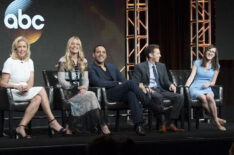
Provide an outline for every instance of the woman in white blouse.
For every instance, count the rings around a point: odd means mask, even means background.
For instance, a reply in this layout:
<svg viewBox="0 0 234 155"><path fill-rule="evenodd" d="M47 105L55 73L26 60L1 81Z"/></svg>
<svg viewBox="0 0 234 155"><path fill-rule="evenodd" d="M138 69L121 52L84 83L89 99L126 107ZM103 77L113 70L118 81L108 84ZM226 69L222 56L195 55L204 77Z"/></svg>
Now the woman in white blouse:
<svg viewBox="0 0 234 155"><path fill-rule="evenodd" d="M11 53L12 52L10 57L5 61L4 66L2 72L2 78L0 83L2 87L11 88L13 95L13 100L18 101L30 101L30 102L26 109L23 117L16 129L16 138L23 138L27 139L32 138L26 134L24 127L28 124L37 111L40 105L47 116L49 121L49 125L51 129L60 133L64 133L65 129L58 123L51 111L50 105L46 91L43 87L33 87L34 83L34 69L33 62L30 58L31 51L30 50L30 46L26 38L20 36L15 39L12 45Z"/></svg>

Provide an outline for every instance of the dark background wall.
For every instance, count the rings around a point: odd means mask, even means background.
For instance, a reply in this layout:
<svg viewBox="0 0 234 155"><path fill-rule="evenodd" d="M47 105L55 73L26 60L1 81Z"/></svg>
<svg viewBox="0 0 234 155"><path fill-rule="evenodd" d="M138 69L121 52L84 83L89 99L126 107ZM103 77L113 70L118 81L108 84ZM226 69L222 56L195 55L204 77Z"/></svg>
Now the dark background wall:
<svg viewBox="0 0 234 155"><path fill-rule="evenodd" d="M44 69L56 69L55 65L60 57L64 55L66 43L68 38L74 35L78 35L82 40L84 51L89 63L92 63L92 53L93 47L97 44L103 44L107 47L108 53L108 61L117 65L120 69L124 66L125 54L125 0L99 0L98 2L93 0L52 0L48 1L32 0L32 4L24 13L28 14L32 17L36 14L42 15L45 19L45 26L41 32L41 36L39 40L31 45L32 53L32 58L35 64L36 81L36 85L43 85L41 71ZM190 0L149 0L149 42L159 44L162 55L161 61L165 63L168 69L190 69L190 50L189 46L190 40ZM233 2L230 0L224 2L212 0L212 43L217 45L221 58L220 62L221 68L217 83L223 85L224 89L224 95L225 105L234 105L233 101L234 99L233 95L234 82L232 82L234 72L233 71L234 61L230 54L233 54L232 50L233 18ZM5 0L0 2L0 50L1 54L0 61L0 68L2 68L4 61L9 57L12 40L11 35L12 32L7 29L4 24L4 15L7 8L14 0ZM226 52L229 58L224 58ZM16 0L19 1L30 1L28 0Z"/></svg>

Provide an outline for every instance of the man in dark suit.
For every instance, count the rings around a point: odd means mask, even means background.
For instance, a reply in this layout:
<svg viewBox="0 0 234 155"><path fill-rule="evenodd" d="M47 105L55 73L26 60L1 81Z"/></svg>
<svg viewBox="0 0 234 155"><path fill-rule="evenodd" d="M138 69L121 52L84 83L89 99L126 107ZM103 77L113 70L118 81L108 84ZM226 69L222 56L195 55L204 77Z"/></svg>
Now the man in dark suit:
<svg viewBox="0 0 234 155"><path fill-rule="evenodd" d="M179 94L176 93L176 87L170 82L165 65L165 64L159 62L159 60L161 56L160 52L159 47L158 45L152 44L147 47L144 52L148 61L146 61L142 63L136 65L135 68L133 75L132 80L142 83L150 88L151 98L152 96L152 102L156 103L157 106L162 105L163 101L164 98L172 100L173 104L173 108L171 112L170 113L169 118L168 120L162 119L162 126L160 126L160 132L166 132L167 130L174 131L183 131L183 129L180 129L175 126L173 122L174 119L178 119L180 114L181 108L183 107L184 99L183 95ZM161 114L161 116L165 115ZM165 117L161 117L161 118L165 118Z"/></svg>
<svg viewBox="0 0 234 155"><path fill-rule="evenodd" d="M90 65L88 69L89 73L89 78L90 86L92 86L105 87L107 91L107 99L112 102L118 101L122 101L129 104L132 114L132 118L135 125L135 128L137 135L144 136L145 132L142 126L142 113L139 102L139 100L142 104L147 105L150 103L150 100L146 94L142 90L144 86L133 81L127 80L126 80L115 65L107 63L105 63L106 58L107 58L106 50L103 45L98 45L94 50L93 54L94 62L92 65Z"/></svg>

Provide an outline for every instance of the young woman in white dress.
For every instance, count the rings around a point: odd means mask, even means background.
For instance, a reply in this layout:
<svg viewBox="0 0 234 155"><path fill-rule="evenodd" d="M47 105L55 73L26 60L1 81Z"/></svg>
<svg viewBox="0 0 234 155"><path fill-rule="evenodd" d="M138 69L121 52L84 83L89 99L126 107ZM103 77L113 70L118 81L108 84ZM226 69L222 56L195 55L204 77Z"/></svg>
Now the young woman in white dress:
<svg viewBox="0 0 234 155"><path fill-rule="evenodd" d="M28 135L27 135L24 128L30 121L37 111L40 105L47 116L49 121L49 125L51 129L60 133L64 133L65 129L58 123L51 111L50 105L46 91L43 87L33 87L34 83L34 69L33 62L30 58L31 51L30 50L30 46L26 38L20 36L15 39L12 45L11 53L12 52L10 57L5 61L4 66L2 72L2 78L0 84L2 87L11 88L13 95L13 100L18 101L28 100L30 102L26 109L23 117L16 129L16 138L23 138L27 139L32 138Z"/></svg>

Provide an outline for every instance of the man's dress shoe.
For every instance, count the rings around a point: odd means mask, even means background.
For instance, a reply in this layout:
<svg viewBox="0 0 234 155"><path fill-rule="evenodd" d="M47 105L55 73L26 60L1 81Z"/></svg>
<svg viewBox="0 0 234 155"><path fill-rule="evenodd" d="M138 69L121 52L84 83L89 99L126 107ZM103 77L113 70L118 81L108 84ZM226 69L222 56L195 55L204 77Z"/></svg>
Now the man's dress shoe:
<svg viewBox="0 0 234 155"><path fill-rule="evenodd" d="M145 132L142 126L140 125L136 126L136 127L135 131L136 129L136 134L139 136L145 136Z"/></svg>
<svg viewBox="0 0 234 155"><path fill-rule="evenodd" d="M184 130L185 129L178 128L173 124L171 124L171 125L167 127L167 131L179 132L183 132Z"/></svg>
<svg viewBox="0 0 234 155"><path fill-rule="evenodd" d="M167 128L166 125L161 125L159 131L160 133L164 133L167 132Z"/></svg>

